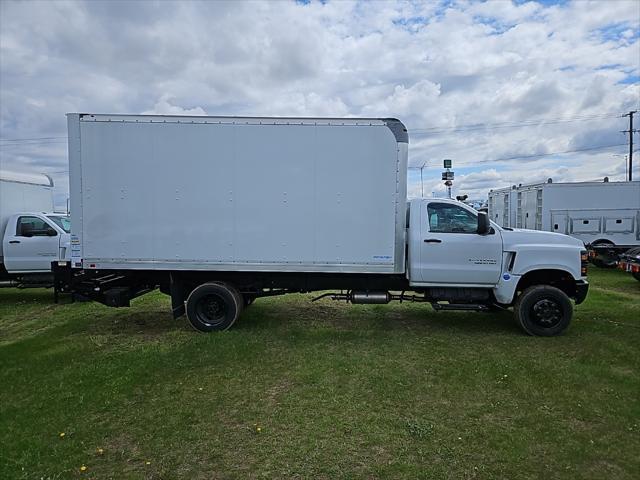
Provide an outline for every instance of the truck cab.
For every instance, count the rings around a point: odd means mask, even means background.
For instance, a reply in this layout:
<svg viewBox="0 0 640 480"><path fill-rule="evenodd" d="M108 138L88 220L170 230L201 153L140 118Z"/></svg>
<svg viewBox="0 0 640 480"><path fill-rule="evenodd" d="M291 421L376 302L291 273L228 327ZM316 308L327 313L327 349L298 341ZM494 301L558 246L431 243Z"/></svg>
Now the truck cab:
<svg viewBox="0 0 640 480"><path fill-rule="evenodd" d="M62 214L39 212L22 212L10 216L6 224L2 240L3 264L9 286L27 286L31 283L38 285L50 285L51 263L69 258L70 234L70 221L69 216Z"/></svg>
<svg viewBox="0 0 640 480"><path fill-rule="evenodd" d="M414 290L424 290L451 303L459 299L458 307L475 300L480 304L490 302L499 307L516 306L516 315L530 313L533 319L545 309L549 317L560 318L562 308L566 308L570 297L580 304L586 296L588 288L586 273L587 254L583 243L571 236L533 230L504 228L488 220L486 214L476 211L464 203L448 199L413 199L409 204L407 279ZM515 305L524 298L528 289L535 290L537 301L532 303L529 313ZM533 333L534 326L521 325L530 333L543 334L541 329Z"/></svg>

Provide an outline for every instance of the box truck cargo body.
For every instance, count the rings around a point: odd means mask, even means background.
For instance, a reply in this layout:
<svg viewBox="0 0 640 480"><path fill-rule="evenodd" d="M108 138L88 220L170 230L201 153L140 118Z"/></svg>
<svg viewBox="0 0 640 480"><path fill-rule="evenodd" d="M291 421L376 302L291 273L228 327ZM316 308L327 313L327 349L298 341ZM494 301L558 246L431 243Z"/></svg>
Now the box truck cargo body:
<svg viewBox="0 0 640 480"><path fill-rule="evenodd" d="M571 300L583 302L588 289L582 244L567 235L508 232L466 204L448 199L406 199L408 137L406 128L398 119L370 118L278 118L143 116L90 114L68 114L72 230L70 262L55 262L56 292L79 294L111 306L128 306L131 299L157 288L170 296L174 318L186 314L192 325L201 332L229 329L244 308L258 298L295 292L342 290L319 296L356 303L387 303L392 300L428 302L437 310L488 310L513 307L521 327L532 335L556 335L567 327L572 313Z"/></svg>
<svg viewBox="0 0 640 480"><path fill-rule="evenodd" d="M407 133L393 120L221 118L199 117L148 117L101 115L69 115L71 191L71 206L76 259L99 268L117 268L191 270L353 272L404 273L407 144L397 140Z"/></svg>

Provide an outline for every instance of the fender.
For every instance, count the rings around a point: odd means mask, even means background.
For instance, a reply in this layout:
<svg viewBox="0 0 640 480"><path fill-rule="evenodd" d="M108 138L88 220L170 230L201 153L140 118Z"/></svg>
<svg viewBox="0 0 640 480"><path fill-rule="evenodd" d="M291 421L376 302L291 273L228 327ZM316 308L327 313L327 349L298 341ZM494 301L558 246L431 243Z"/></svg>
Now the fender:
<svg viewBox="0 0 640 480"><path fill-rule="evenodd" d="M511 271L512 274L522 276L534 270L559 270L564 271L571 275L575 281L581 278L581 267L580 252L585 247L569 245L523 245L516 249L515 258Z"/></svg>

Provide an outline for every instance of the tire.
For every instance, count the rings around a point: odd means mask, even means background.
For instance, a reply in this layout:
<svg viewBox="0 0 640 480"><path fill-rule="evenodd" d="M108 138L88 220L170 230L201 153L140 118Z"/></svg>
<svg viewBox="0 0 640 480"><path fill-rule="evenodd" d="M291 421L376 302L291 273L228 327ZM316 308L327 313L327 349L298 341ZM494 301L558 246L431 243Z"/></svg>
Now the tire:
<svg viewBox="0 0 640 480"><path fill-rule="evenodd" d="M606 240L597 240L591 244L591 250L595 252L596 256L592 259L592 263L597 267L605 269L615 268L617 265L618 256L616 252L616 247L614 243Z"/></svg>
<svg viewBox="0 0 640 480"><path fill-rule="evenodd" d="M573 313L573 307L570 299L564 292L557 288L545 285L537 285L527 288L518 298L514 306L515 319L521 327L527 334L537 336L552 336L559 335L569 326Z"/></svg>
<svg viewBox="0 0 640 480"><path fill-rule="evenodd" d="M243 309L243 299L241 294L234 288L230 285L224 283L210 282L196 287L189 295L186 302L186 311L188 319L193 328L201 332L223 331L229 329L236 321Z"/></svg>
<svg viewBox="0 0 640 480"><path fill-rule="evenodd" d="M632 275L636 280L640 281L640 272L632 272Z"/></svg>

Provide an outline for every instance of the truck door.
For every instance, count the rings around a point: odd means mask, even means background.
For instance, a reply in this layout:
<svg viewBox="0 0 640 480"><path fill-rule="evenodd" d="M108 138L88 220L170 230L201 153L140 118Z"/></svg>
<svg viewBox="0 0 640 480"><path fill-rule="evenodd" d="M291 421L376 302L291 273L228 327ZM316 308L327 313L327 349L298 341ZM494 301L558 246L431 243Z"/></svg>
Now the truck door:
<svg viewBox="0 0 640 480"><path fill-rule="evenodd" d="M50 225L46 220L36 216L25 215L18 217L15 227L11 225L11 219L7 226L3 241L4 262L6 270L10 272L46 272L51 270L51 262L55 261L58 257L59 242L57 230Z"/></svg>
<svg viewBox="0 0 640 480"><path fill-rule="evenodd" d="M556 233L567 234L568 232L568 217L567 213L563 212L551 212L551 231Z"/></svg>
<svg viewBox="0 0 640 480"><path fill-rule="evenodd" d="M481 284L492 285L498 282L502 266L502 240L500 232L492 228L489 234L481 235L477 234L477 215L474 211L452 203L432 201L422 203L421 214L421 222L422 240L420 244L420 275L422 283L453 284Z"/></svg>

